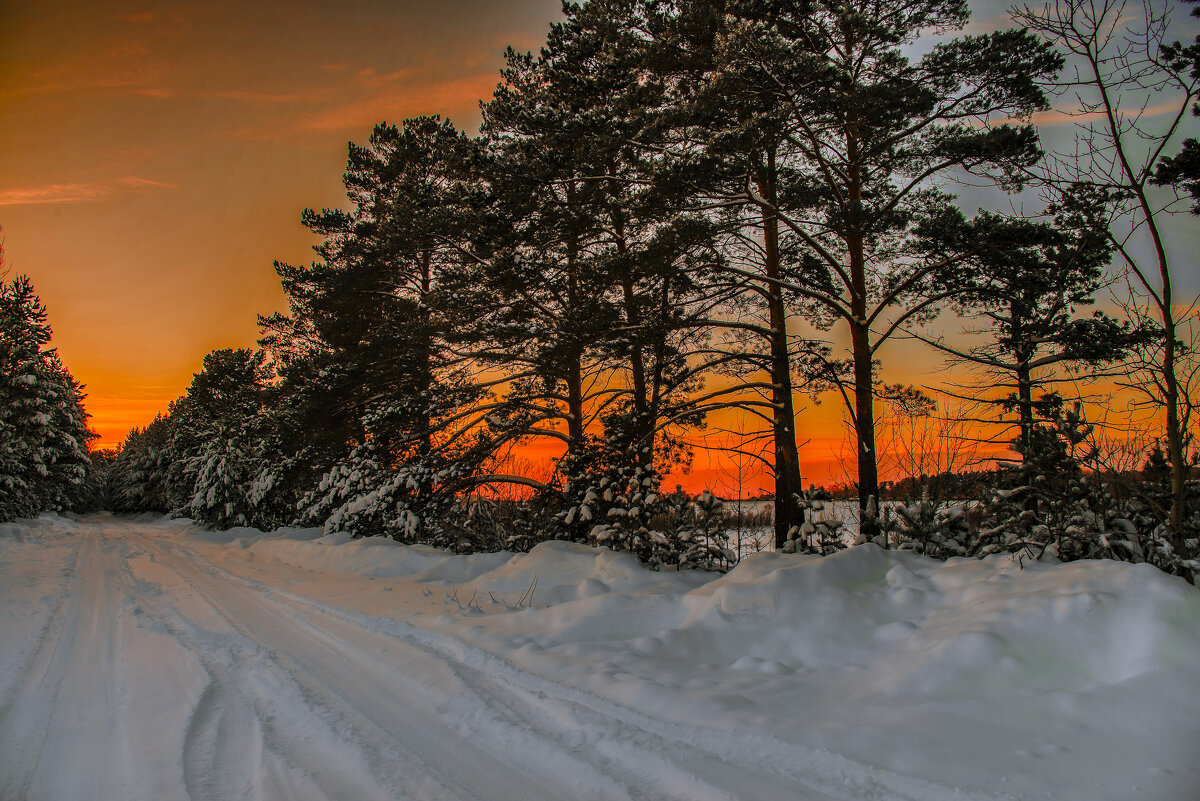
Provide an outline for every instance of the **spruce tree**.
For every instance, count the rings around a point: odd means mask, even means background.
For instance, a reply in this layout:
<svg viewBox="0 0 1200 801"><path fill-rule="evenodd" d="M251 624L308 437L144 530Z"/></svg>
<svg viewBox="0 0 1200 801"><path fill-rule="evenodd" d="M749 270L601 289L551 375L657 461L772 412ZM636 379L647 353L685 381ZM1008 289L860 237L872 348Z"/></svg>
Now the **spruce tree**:
<svg viewBox="0 0 1200 801"><path fill-rule="evenodd" d="M171 437L171 423L167 416L160 414L145 427L131 429L124 439L108 472L106 494L109 506L114 512L123 513L152 512L166 513L172 508L168 500L168 474L172 464Z"/></svg>
<svg viewBox="0 0 1200 801"><path fill-rule="evenodd" d="M87 443L96 436L87 430L82 388L63 365L55 350L48 347L52 334L45 309L27 277L21 276L0 286L0 490L0 520L35 516L43 511L67 509L77 500L85 485L89 463Z"/></svg>
<svg viewBox="0 0 1200 801"><path fill-rule="evenodd" d="M185 395L170 406L171 440L173 506L206 526L225 530L234 525L270 527L283 522L259 511L263 497L252 495L251 486L271 460L265 450L272 441L266 409L272 374L263 352L243 349L217 349L204 356L201 372L196 373Z"/></svg>

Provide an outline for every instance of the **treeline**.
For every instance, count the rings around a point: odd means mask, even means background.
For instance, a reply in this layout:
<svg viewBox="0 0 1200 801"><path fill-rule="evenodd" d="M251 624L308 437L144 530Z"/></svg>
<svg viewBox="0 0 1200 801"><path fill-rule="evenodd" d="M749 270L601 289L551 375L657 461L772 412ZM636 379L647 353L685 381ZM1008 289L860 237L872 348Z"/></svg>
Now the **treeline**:
<svg viewBox="0 0 1200 801"><path fill-rule="evenodd" d="M825 2L594 0L568 4L538 55L511 51L475 137L434 116L377 126L366 145L351 144L345 180L348 210L305 210L302 222L323 240L310 266L275 265L289 302L287 312L261 318L261 350L216 350L166 415L130 435L110 472L113 503L118 510L177 510L212 526L306 524L458 547L522 547L540 538L561 537L633 550L651 564L716 564L727 558L713 501L701 508L660 491L661 476L689 459L692 437L713 415L741 411L762 447L749 450L773 480L776 547L819 551L800 468L795 396L826 392L844 402L853 435L861 539L891 544L899 537L935 553L1052 545L1065 556L1109 553L1185 571L1196 548L1196 520L1188 504L1190 400L1179 367L1186 362L1165 245L1148 266L1139 263L1121 224L1160 238L1153 180L1188 191L1197 178L1188 150L1162 161L1183 114L1156 140L1104 167L1102 156L1137 135L1118 114L1109 145L1096 107L1082 108L1094 150L1071 161L1046 157L1033 124L1084 21L1087 3L1063 3L1020 18L1027 28L953 38L969 22L965 1ZM879 406L886 403L920 415L924 393L882 381L884 345L914 335L980 369L978 396L989 420L1012 427L1013 462L988 519L949 519L934 503L905 523L880 504ZM1055 383L1067 369L1087 374L1116 364L1159 405L1169 490L1134 493L1110 504L1075 484L1093 482L1079 433L1089 429ZM1149 67L1125 52L1130 79L1153 89L1147 68L1183 91L1183 109L1195 99L1197 46L1170 46L1150 18L1143 31ZM1011 192L1036 184L1045 200L1038 215L966 214L949 190L957 181ZM1119 319L1087 310L1115 259L1134 276L1128 314ZM515 447L552 439L564 449L550 477L513 470ZM935 319L946 308L973 322L970 345L946 344ZM523 486L530 495L499 522L489 496L503 486ZM1137 554L1111 545L1113 526L1138 540ZM1117 93L1137 91L1105 62L1107 86ZM837 329L850 341L844 355L822 340ZM1078 10L1079 24L1063 29L1057 16ZM1102 47L1104 14L1092 34ZM1090 545L1060 547L1071 536Z"/></svg>

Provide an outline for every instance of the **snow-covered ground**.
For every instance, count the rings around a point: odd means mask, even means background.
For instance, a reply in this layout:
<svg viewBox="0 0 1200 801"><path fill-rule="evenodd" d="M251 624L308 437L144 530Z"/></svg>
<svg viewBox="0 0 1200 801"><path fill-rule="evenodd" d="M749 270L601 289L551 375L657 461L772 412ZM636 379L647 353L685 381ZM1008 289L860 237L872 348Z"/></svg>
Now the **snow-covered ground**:
<svg viewBox="0 0 1200 801"><path fill-rule="evenodd" d="M0 799L521 799L910 799L914 801L1032 799L1196 801L1200 792L1200 591L1149 567L1105 562L1018 566L1007 558L941 563L865 545L824 559L764 552L725 575L645 572L627 555L550 542L525 555L449 556L436 550L301 531L205 533L182 521L133 521L101 516L75 522L57 517L0 525Z"/></svg>

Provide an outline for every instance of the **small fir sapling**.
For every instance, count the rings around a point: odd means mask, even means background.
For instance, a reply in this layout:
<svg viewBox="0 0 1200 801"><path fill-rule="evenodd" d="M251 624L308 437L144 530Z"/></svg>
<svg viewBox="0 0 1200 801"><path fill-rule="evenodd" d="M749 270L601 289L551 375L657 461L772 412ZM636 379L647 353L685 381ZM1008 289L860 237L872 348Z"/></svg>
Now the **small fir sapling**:
<svg viewBox="0 0 1200 801"><path fill-rule="evenodd" d="M927 488L923 488L921 498L914 503L885 506L882 517L882 526L899 550L906 550L943 559L965 554L971 538L971 532L967 521L966 508L960 503L939 503L931 501Z"/></svg>
<svg viewBox="0 0 1200 801"><path fill-rule="evenodd" d="M828 555L844 549L846 545L841 535L842 521L835 519L829 519L827 513L830 503L824 496L823 492L812 488L796 495L796 503L803 512L803 523L790 529L782 552L787 553L799 553L821 555Z"/></svg>

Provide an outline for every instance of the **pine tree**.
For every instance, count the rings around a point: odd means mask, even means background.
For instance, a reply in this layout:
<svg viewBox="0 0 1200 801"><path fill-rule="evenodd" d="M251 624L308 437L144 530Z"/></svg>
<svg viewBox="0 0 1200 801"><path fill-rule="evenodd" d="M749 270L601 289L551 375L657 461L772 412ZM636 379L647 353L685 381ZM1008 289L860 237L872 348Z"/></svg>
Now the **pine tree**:
<svg viewBox="0 0 1200 801"><path fill-rule="evenodd" d="M476 329L489 346L480 354L509 375L507 405L494 415L498 431L511 438L553 437L563 440L567 450L559 464L569 484L579 486L584 479L577 471L601 469L592 456L604 452L614 469L637 466L656 474L689 455L680 434L704 419L694 395L707 364L695 355L705 336L693 303L702 296L694 276L696 258L712 243L703 220L665 206L651 186L654 147L645 140L646 109L656 106L661 89L642 78L643 45L634 23L641 3L627 0L565 6L566 22L554 25L539 57L510 51L503 82L484 109L483 133L492 158L487 166L493 192L492 227L483 233L494 253L480 271L478 305L490 310Z"/></svg>
<svg viewBox="0 0 1200 801"><path fill-rule="evenodd" d="M365 147L351 144L345 181L352 210L305 211L302 222L325 240L316 248L323 261L305 269L277 264L290 304L290 313L264 319L264 344L276 358L282 378L280 419L300 435L284 446L297 457L285 482L302 488L300 515L306 521L333 514L338 507L406 483L398 477L423 465L457 462L456 479L466 483L489 452L481 445L483 414L475 407L488 395L471 360L455 352L458 330L471 310L460 295L463 265L475 259L465 241L479 189L469 179L475 146L450 124L432 116L408 120L400 127L380 123ZM463 485L435 481L437 495L450 497ZM354 525L355 533L366 533L365 524Z"/></svg>
<svg viewBox="0 0 1200 801"><path fill-rule="evenodd" d="M802 490L793 395L793 345L808 346L794 338L784 280L826 283L820 266L799 257L792 234L782 226L778 215L748 200L751 185L757 195L775 199L795 173L780 156L779 128L768 118L740 101L730 82L720 82L720 32L726 18L717 4L683 3L676 13L660 4L645 3L655 41L646 54L646 72L663 87L664 102L648 124L653 141L661 143L654 176L657 193L676 208L697 210L714 230L717 251L707 257L700 279L704 301L699 321L712 333L714 342L706 354L712 367L735 379L709 391L702 399L707 409L737 408L768 427L772 450L768 465L775 481L775 543L780 549L803 521L802 507L794 500Z"/></svg>
<svg viewBox="0 0 1200 801"><path fill-rule="evenodd" d="M0 287L0 489L0 520L35 516L43 511L67 509L77 501L85 485L89 463L87 443L96 436L87 430L82 388L65 368L54 349L48 347L52 334L45 309L27 277L20 276Z"/></svg>
<svg viewBox="0 0 1200 801"><path fill-rule="evenodd" d="M620 319L605 266L598 257L603 236L596 214L598 201L603 195L589 153L571 134L581 134L580 120L568 117L552 92L552 55L538 58L508 50L501 83L485 108L481 130L491 157L487 168L492 190L491 224L483 233L493 240L493 253L481 272L476 301L484 312L475 336L489 344L478 353L508 376L507 407L494 415L510 437L555 438L565 443L567 460L580 454L587 443L589 426L617 367L601 346Z"/></svg>
<svg viewBox="0 0 1200 801"><path fill-rule="evenodd" d="M1180 151L1173 156L1162 156L1156 165L1152 183L1161 186L1174 186L1188 193L1194 202L1191 210L1192 214L1200 215L1200 140L1188 137L1182 144ZM1200 77L1200 36L1197 36L1191 45L1184 46L1177 42L1163 46L1163 60L1169 64L1172 70L1182 74L1189 71L1193 79ZM1200 102L1194 102L1191 108L1192 115L1200 118ZM1192 16L1200 17L1200 4L1192 10ZM1200 0L1184 0L1197 5Z"/></svg>
<svg viewBox="0 0 1200 801"><path fill-rule="evenodd" d="M970 330L986 339L974 347L958 346L922 337L943 352L982 371L988 387L1008 390L1001 398L973 391L970 398L996 408L1000 418L1015 412L1015 451L1028 455L1037 426L1057 415L1061 402L1055 388L1062 379L1061 366L1098 369L1124 357L1131 346L1149 339L1153 332L1119 322L1099 310L1085 317L1081 310L1093 304L1114 251L1107 236L1107 205L1102 196L1081 187L1048 210L1048 220L1011 218L984 212L955 232L941 231L936 244L970 254L961 290L952 303L962 317L982 322Z"/></svg>

